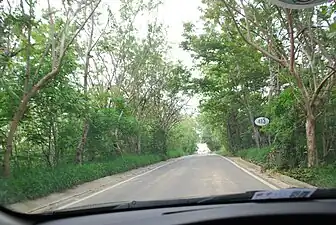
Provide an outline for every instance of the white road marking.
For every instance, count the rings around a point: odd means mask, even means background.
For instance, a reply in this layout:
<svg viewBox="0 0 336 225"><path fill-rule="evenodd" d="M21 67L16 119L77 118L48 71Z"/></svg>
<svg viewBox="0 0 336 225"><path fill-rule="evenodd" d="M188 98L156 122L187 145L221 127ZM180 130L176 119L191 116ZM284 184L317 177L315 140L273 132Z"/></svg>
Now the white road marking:
<svg viewBox="0 0 336 225"><path fill-rule="evenodd" d="M269 182L254 174L244 168L240 166L236 163L229 159L223 156L219 155L217 156L219 156L226 160L235 166L251 176L259 181L264 184L275 190L279 189L279 188L270 183Z"/></svg>
<svg viewBox="0 0 336 225"><path fill-rule="evenodd" d="M72 205L76 204L85 200L93 197L104 192L113 188L119 186L136 178L143 176L156 170L163 167L176 162L186 157L180 157L182 158L177 158L177 159L171 162L169 162L150 170L125 180L101 190L90 195L72 202L57 208L56 210L64 209Z"/></svg>

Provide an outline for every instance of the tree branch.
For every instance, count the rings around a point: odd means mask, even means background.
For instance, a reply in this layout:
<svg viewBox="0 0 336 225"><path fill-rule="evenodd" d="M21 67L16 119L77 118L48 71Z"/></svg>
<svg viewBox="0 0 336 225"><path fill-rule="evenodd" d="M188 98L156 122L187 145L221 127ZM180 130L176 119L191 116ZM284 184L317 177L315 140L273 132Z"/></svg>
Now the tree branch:
<svg viewBox="0 0 336 225"><path fill-rule="evenodd" d="M315 102L320 92L327 81L328 79L334 75L335 75L336 71L331 71L321 82L315 91L311 99L310 104L312 107Z"/></svg>
<svg viewBox="0 0 336 225"><path fill-rule="evenodd" d="M59 67L64 57L66 51L74 41L75 39L84 27L88 20L91 18L95 11L98 7L102 0L99 0L98 2L90 13L88 17L87 17L79 28L76 32L72 37L70 41L71 42L68 42L64 49L63 48L62 53L60 57L59 63Z"/></svg>
<svg viewBox="0 0 336 225"><path fill-rule="evenodd" d="M267 57L268 57L277 62L280 64L285 66L285 62L282 60L273 55L256 44L251 41L253 40L248 40L243 34L240 29L239 26L236 21L234 17L234 16L230 10L230 8L226 2L225 0L221 0L225 6L228 10L228 12L231 18L232 19L237 30L237 31L244 41L249 44L262 53Z"/></svg>
<svg viewBox="0 0 336 225"><path fill-rule="evenodd" d="M304 85L300 76L297 72L295 68L295 55L294 50L295 52L294 40L293 21L292 12L290 9L286 9L288 18L288 27L290 43L290 63L289 68L290 72L295 78L297 82L297 84L306 102L307 103L308 103L309 95L305 86Z"/></svg>

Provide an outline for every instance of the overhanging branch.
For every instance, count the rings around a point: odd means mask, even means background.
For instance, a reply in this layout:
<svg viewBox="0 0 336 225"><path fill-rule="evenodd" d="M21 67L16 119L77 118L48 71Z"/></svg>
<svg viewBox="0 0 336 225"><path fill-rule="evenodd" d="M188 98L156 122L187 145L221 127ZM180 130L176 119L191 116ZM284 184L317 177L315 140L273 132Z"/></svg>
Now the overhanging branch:
<svg viewBox="0 0 336 225"><path fill-rule="evenodd" d="M336 71L334 70L335 71L331 71L321 82L315 91L310 102L310 104L312 107L315 102L320 92L327 81L328 79L334 75L335 75Z"/></svg>
<svg viewBox="0 0 336 225"><path fill-rule="evenodd" d="M255 48L256 49L262 53L267 57L268 57L282 65L285 65L285 62L282 60L273 55L256 44L251 41L253 40L248 40L241 31L238 24L237 23L234 17L234 16L230 10L230 6L227 4L225 0L221 0L225 6L228 10L228 12L231 18L232 19L237 30L237 31L244 41Z"/></svg>

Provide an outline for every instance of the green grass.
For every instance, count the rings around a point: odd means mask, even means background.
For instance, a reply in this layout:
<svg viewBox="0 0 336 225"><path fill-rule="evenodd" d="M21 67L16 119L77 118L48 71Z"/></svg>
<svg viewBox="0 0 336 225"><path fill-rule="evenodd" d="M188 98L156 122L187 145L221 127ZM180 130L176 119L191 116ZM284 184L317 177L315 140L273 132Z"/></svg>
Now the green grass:
<svg viewBox="0 0 336 225"><path fill-rule="evenodd" d="M224 147L221 147L220 150L214 152L217 154L228 157L233 156L231 152L227 151Z"/></svg>
<svg viewBox="0 0 336 225"><path fill-rule="evenodd" d="M268 162L267 159L268 153L272 150L269 148L260 148L262 149L254 148L250 148L252 149L248 149L242 150L237 152L237 156L239 156L244 159L248 161L252 162L256 164L264 167L268 166Z"/></svg>
<svg viewBox="0 0 336 225"><path fill-rule="evenodd" d="M284 170L276 170L279 172L286 175L318 187L326 187L324 188L336 187L336 164L332 165L324 165L319 167L311 168L296 168ZM252 149L247 149L239 151L237 155L246 160L268 169L276 169L278 168L273 168L271 163L267 161L268 154L272 149L267 148L258 149L254 148Z"/></svg>
<svg viewBox="0 0 336 225"><path fill-rule="evenodd" d="M167 152L168 159L169 158L175 158L180 157L185 155L185 153L181 150L171 150Z"/></svg>
<svg viewBox="0 0 336 225"><path fill-rule="evenodd" d="M109 161L97 163L89 163L81 165L72 165L74 164L65 165L54 168L36 168L27 170L13 171L12 176L6 179L1 177L0 181L0 204L5 205L15 203L20 201L29 200L45 196L51 193L62 191L80 184L107 176L123 172L140 167L148 165L164 160L166 157L155 155L128 155ZM174 156L171 155L167 157L178 157L174 152Z"/></svg>
<svg viewBox="0 0 336 225"><path fill-rule="evenodd" d="M318 187L331 188L335 188L336 186L336 165L326 165L328 166L324 166L313 168L297 168L289 170L284 171L280 171L284 174L305 182Z"/></svg>

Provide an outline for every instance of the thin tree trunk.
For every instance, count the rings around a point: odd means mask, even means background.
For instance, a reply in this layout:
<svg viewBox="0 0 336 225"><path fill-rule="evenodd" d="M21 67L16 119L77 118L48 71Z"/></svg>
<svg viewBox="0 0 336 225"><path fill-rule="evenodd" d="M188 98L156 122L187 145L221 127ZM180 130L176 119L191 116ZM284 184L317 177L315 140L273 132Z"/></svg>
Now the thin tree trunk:
<svg viewBox="0 0 336 225"><path fill-rule="evenodd" d="M260 136L258 128L253 124L253 128L255 137L254 136L257 148L260 148Z"/></svg>
<svg viewBox="0 0 336 225"><path fill-rule="evenodd" d="M137 153L139 153L140 155L141 151L141 135L139 132L137 140Z"/></svg>
<svg viewBox="0 0 336 225"><path fill-rule="evenodd" d="M270 84L271 82L269 89L270 87L268 99L268 104L270 104L272 100L273 95L275 95L277 86L277 79L274 71L273 70L271 63L271 59L269 59L269 64L270 80ZM271 143L271 135L269 134L267 134L268 144L270 147ZM270 47L269 50L270 51L271 51Z"/></svg>
<svg viewBox="0 0 336 225"><path fill-rule="evenodd" d="M87 50L85 56L84 76L84 85L83 83L84 92L85 96L87 96L88 88L88 78L89 72L90 60L91 56L90 55L93 45L94 22L94 14L92 14L91 19L91 30L88 43ZM83 160L83 157L84 147L86 143L88 131L89 131L89 122L87 117L86 116L84 123L82 136L76 150L76 163L81 164ZM86 17L86 10L85 13L84 17Z"/></svg>
<svg viewBox="0 0 336 225"><path fill-rule="evenodd" d="M328 143L327 145L328 140L327 135L328 137L327 131L328 131L327 127L327 123L326 116L327 112L325 110L323 117L323 128L322 137L323 153L323 158L325 158L326 157L328 153L327 149Z"/></svg>
<svg viewBox="0 0 336 225"><path fill-rule="evenodd" d="M88 131L89 131L89 125L88 121L85 121L84 123L82 136L81 140L78 145L77 147L76 156L76 163L81 164L83 160L83 156L82 156L85 143L86 143Z"/></svg>
<svg viewBox="0 0 336 225"><path fill-rule="evenodd" d="M226 121L227 132L227 136L228 140L229 149L231 152L233 148L232 145L232 140L231 129L229 119L229 117Z"/></svg>
<svg viewBox="0 0 336 225"><path fill-rule="evenodd" d="M249 105L247 108L249 116L249 119L253 128L254 139L256 144L257 148L260 148L260 134L258 129L254 123L254 117L249 107Z"/></svg>
<svg viewBox="0 0 336 225"><path fill-rule="evenodd" d="M307 143L308 167L313 167L317 165L317 159L316 140L316 136L315 131L316 121L313 115L309 113L308 114L306 120L306 131Z"/></svg>
<svg viewBox="0 0 336 225"><path fill-rule="evenodd" d="M53 144L55 152L55 166L59 163L59 159L60 155L57 144L57 135L56 128L57 122L53 122L52 128L53 140Z"/></svg>
<svg viewBox="0 0 336 225"><path fill-rule="evenodd" d="M20 104L18 109L15 114L10 124L9 131L7 136L6 145L6 149L4 153L3 170L4 176L9 178L10 174L10 160L13 149L13 143L15 134L18 127L19 122L21 119L27 107L29 99L34 95L32 94L37 92L37 89L36 92L32 91L28 95L24 95L24 96Z"/></svg>

